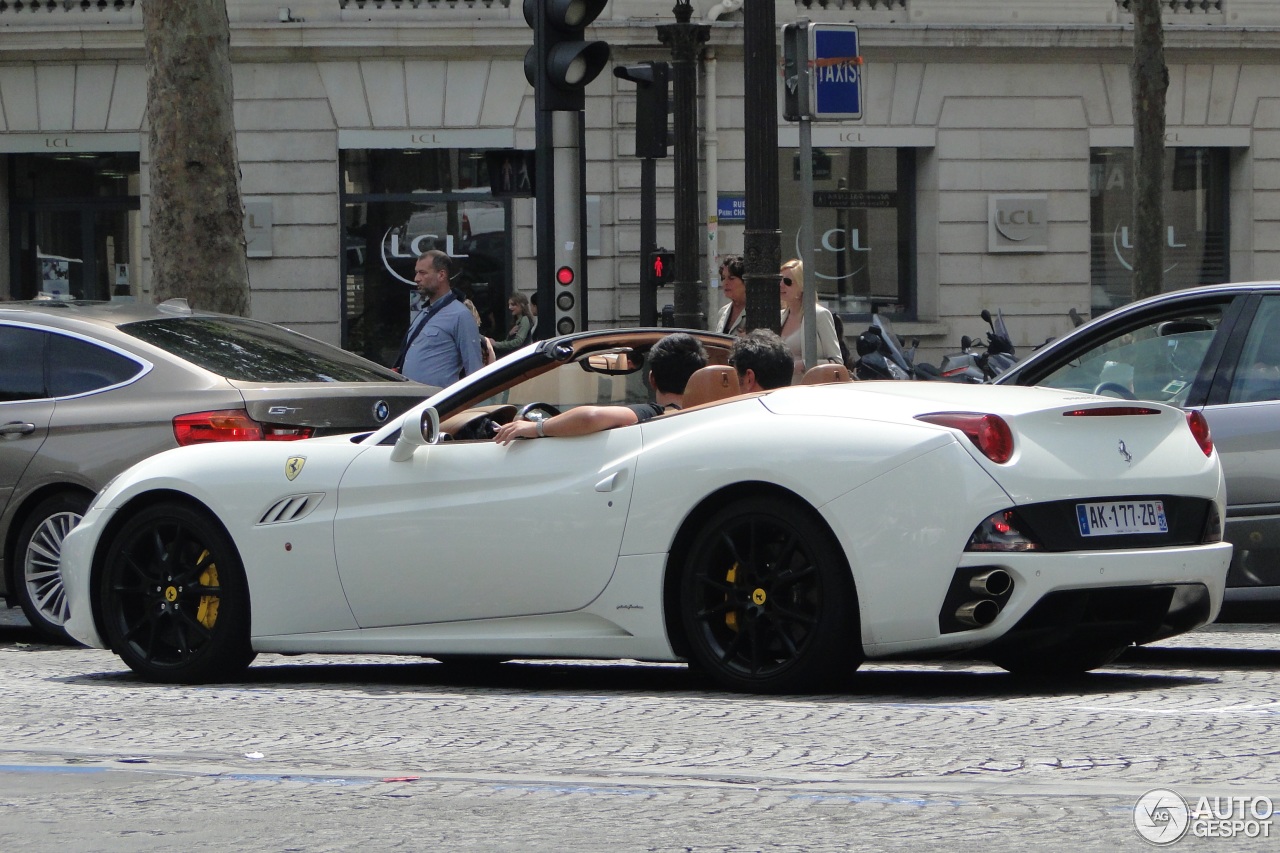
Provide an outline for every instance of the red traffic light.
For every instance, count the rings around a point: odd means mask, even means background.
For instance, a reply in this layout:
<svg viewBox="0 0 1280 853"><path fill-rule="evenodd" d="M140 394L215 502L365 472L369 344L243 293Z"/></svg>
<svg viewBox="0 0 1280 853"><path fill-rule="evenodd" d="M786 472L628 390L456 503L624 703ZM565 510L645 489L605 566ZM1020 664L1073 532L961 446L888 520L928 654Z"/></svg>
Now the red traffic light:
<svg viewBox="0 0 1280 853"><path fill-rule="evenodd" d="M650 252L649 269L649 274L653 282L659 286L673 281L675 277L674 260L674 253L663 250Z"/></svg>
<svg viewBox="0 0 1280 853"><path fill-rule="evenodd" d="M574 282L575 276L572 268L568 266L562 266L556 270L556 280L559 285L566 286L570 285Z"/></svg>

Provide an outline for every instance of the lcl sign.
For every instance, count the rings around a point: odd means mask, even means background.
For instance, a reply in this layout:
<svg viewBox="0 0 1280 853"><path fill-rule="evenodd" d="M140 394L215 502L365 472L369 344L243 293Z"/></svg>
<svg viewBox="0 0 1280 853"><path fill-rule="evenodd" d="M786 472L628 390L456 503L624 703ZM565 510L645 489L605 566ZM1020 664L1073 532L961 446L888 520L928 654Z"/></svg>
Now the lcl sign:
<svg viewBox="0 0 1280 853"><path fill-rule="evenodd" d="M994 253L1002 252L1037 253L1046 252L1048 236L1047 194L1033 195L989 195L988 200L988 251Z"/></svg>

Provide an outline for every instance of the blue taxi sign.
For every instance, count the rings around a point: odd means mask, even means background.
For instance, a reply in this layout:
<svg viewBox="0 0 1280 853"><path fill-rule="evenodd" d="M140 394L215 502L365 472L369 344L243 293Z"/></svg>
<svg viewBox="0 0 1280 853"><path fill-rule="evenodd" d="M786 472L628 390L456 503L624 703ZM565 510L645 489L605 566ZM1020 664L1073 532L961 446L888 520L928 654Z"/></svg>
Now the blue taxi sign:
<svg viewBox="0 0 1280 853"><path fill-rule="evenodd" d="M809 44L812 118L816 120L829 119L861 119L863 110L863 60L860 54L858 26L849 24L815 24L809 26Z"/></svg>

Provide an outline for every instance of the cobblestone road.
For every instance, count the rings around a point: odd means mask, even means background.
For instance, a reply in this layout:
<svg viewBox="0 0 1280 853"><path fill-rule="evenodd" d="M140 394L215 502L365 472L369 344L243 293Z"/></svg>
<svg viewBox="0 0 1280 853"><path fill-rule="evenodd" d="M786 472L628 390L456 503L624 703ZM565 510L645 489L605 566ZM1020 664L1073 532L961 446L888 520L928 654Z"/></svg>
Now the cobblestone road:
<svg viewBox="0 0 1280 853"><path fill-rule="evenodd" d="M163 850L605 850L634 851L875 850L1150 850L1134 829L1133 804L1150 788L1170 788L1186 798L1267 795L1280 805L1280 631L1268 626L1219 626L1129 654L1107 670L1056 688L1029 688L991 667L974 663L865 665L848 694L810 697L740 697L709 690L682 667L632 664L510 663L482 673L459 672L423 659L260 656L243 684L194 688L139 683L110 653L42 644L6 616L0 628L0 850L158 851ZM1276 849L1277 841L1187 837L1175 849Z"/></svg>

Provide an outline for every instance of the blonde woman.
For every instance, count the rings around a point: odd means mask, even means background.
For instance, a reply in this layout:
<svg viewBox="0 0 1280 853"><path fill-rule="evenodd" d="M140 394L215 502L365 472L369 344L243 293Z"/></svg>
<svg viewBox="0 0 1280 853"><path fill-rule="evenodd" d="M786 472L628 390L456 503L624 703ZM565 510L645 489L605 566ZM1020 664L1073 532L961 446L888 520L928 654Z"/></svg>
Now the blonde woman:
<svg viewBox="0 0 1280 853"><path fill-rule="evenodd" d="M792 353L794 366L793 382L799 382L807 368L815 365L806 365L803 358L804 324L803 299L803 264L798 258L785 261L780 270L780 295L782 307L780 335ZM820 305L816 305L816 364L831 363L842 364L842 358L833 318L829 310Z"/></svg>

